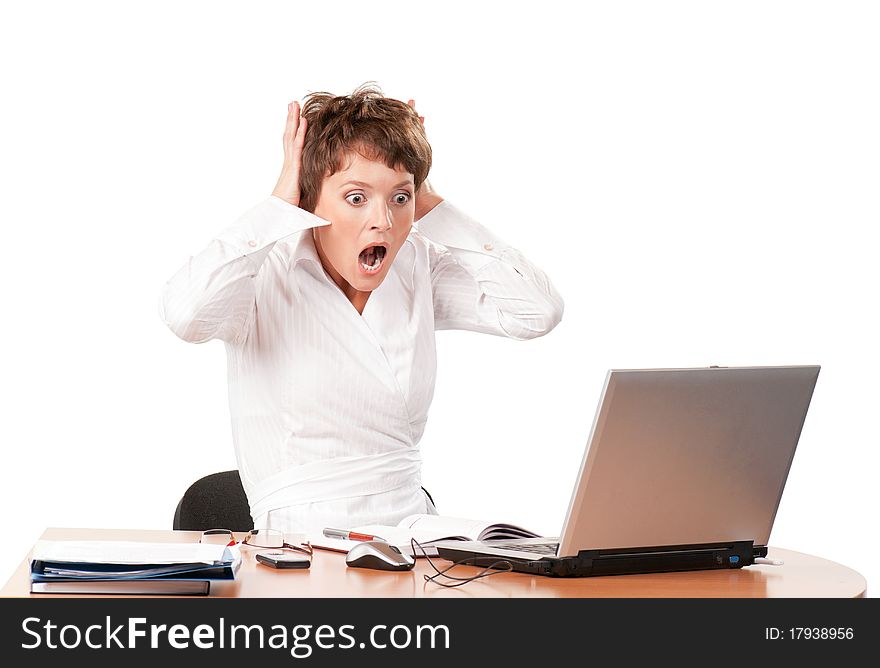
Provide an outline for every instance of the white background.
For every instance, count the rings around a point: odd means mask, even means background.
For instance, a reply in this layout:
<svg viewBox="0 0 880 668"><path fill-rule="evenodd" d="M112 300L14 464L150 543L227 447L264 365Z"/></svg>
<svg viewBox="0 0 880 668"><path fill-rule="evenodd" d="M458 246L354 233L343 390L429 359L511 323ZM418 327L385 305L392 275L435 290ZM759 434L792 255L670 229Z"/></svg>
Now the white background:
<svg viewBox="0 0 880 668"><path fill-rule="evenodd" d="M443 514L512 521L549 534L559 532L607 368L821 363L821 373L769 543L845 563L878 587L877 286L880 12L869 2L478 3L445 1L442 5L410 2L258 3L27 3L0 14L2 289L2 457L0 583L4 582L47 526L170 528L176 503L190 482L205 474L233 468L223 343L185 344L161 323L156 308L161 285L217 232L270 193L279 171L286 104L314 90L345 94L369 79L400 100L415 98L434 150L433 186L546 270L565 299L564 321L547 337L526 343L458 331L438 333L439 379L425 437L423 479Z"/></svg>

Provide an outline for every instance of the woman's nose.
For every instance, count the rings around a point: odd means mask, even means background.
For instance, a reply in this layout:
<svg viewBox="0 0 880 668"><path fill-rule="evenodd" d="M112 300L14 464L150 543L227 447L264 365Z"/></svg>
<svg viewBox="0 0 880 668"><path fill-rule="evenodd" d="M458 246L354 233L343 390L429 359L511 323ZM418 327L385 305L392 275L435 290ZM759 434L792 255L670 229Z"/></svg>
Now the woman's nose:
<svg viewBox="0 0 880 668"><path fill-rule="evenodd" d="M373 213L371 224L371 228L384 232L392 228L392 214L390 209L384 205L379 205Z"/></svg>

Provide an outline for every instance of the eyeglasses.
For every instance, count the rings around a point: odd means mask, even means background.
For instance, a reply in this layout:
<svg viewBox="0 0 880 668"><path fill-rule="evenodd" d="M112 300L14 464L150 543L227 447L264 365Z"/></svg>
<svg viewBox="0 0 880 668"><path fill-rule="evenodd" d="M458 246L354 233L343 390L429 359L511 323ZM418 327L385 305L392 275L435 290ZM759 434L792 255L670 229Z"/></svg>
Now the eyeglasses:
<svg viewBox="0 0 880 668"><path fill-rule="evenodd" d="M285 541L283 532L273 529L254 529L247 532L240 544L259 548L282 549L289 549L311 555L313 554L313 549L308 541L300 545L294 545ZM232 531L227 529L210 529L203 532L200 538L200 543L217 544L232 546L238 544Z"/></svg>
<svg viewBox="0 0 880 668"><path fill-rule="evenodd" d="M237 542L232 531L227 529L209 529L202 532L199 542L206 544L216 544L220 545L233 546L237 544Z"/></svg>

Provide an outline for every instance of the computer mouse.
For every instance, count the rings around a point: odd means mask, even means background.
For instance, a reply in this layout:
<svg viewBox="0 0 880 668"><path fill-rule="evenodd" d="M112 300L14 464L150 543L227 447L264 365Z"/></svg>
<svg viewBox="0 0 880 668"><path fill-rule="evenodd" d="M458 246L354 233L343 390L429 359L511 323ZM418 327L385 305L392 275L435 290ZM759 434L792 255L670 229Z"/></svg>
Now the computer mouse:
<svg viewBox="0 0 880 668"><path fill-rule="evenodd" d="M414 558L407 554L402 553L398 548L383 541L361 541L350 549L346 557L346 564L351 567L393 571L403 571L412 569L415 564Z"/></svg>

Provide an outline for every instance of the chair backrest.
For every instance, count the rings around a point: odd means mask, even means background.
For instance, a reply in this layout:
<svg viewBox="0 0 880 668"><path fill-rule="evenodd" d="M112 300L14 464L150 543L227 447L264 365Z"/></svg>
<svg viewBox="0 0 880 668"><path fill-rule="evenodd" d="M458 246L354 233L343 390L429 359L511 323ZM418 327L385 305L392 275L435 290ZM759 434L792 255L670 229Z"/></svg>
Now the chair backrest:
<svg viewBox="0 0 880 668"><path fill-rule="evenodd" d="M224 528L236 531L248 531L254 528L249 505L237 469L208 475L198 480L189 487L179 502L174 515L173 530L196 530L201 531L213 528Z"/></svg>

